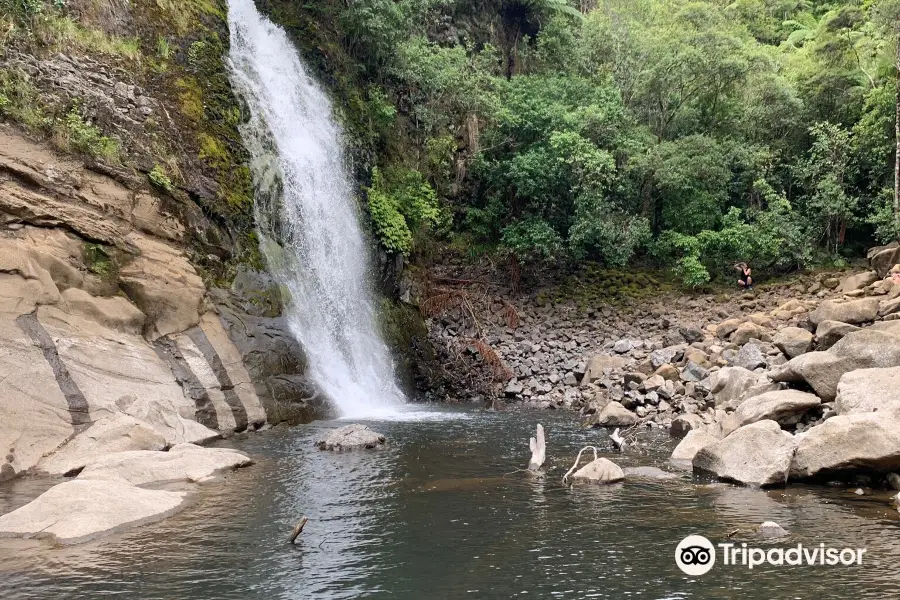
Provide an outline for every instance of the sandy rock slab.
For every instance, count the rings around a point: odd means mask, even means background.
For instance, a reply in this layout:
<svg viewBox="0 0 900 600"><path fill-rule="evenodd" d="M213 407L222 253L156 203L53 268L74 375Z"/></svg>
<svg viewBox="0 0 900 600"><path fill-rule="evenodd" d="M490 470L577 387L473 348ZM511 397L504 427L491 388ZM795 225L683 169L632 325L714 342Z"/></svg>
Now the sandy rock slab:
<svg viewBox="0 0 900 600"><path fill-rule="evenodd" d="M252 460L244 454L236 451L219 448L205 448L191 444L179 444L167 452L141 451L127 451L107 455L90 462L79 475L79 480L105 480L125 483L137 486L173 482L183 482L198 483L207 481L222 473L252 464Z"/></svg>
<svg viewBox="0 0 900 600"><path fill-rule="evenodd" d="M359 424L352 424L330 431L314 444L321 450L341 451L362 448L375 448L385 443L385 436L372 430L367 426Z"/></svg>
<svg viewBox="0 0 900 600"><path fill-rule="evenodd" d="M76 479L53 487L30 503L12 512L0 517L0 537L49 538L61 544L76 544L132 527L159 521L177 512L187 498L188 493L144 489L116 481L91 481Z"/></svg>

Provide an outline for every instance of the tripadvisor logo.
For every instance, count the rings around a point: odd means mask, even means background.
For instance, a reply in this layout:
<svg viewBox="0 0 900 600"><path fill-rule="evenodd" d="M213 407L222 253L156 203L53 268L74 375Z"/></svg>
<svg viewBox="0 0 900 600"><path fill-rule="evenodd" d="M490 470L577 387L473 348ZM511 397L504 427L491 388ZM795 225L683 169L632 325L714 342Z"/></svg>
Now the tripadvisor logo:
<svg viewBox="0 0 900 600"><path fill-rule="evenodd" d="M688 575L697 576L705 574L714 566L716 557L714 545L705 537L698 535L690 535L683 539L676 548L675 557L676 563L681 570Z"/></svg>
<svg viewBox="0 0 900 600"><path fill-rule="evenodd" d="M755 567L763 565L781 566L785 565L794 566L806 565L811 566L861 565L866 549L839 548L826 548L824 543L812 547L801 544L790 548L775 547L766 549L750 547L745 543L739 545L734 543L719 543L722 561L725 566L744 566L751 570ZM676 564L685 574L693 576L703 575L712 569L716 562L716 548L705 536L691 535L683 539L676 548L675 555Z"/></svg>

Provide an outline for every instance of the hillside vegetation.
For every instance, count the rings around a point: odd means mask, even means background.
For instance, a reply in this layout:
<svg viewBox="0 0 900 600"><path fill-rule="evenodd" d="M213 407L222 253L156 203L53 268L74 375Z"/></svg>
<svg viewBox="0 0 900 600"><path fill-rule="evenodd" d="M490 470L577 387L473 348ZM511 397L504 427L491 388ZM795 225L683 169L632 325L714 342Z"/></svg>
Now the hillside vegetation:
<svg viewBox="0 0 900 600"><path fill-rule="evenodd" d="M470 252L486 252L510 260L511 272L548 262L594 260L616 268L637 260L673 268L687 285L700 286L742 260L774 272L859 254L864 245L896 239L898 227L894 182L896 89L895 2L838 2L775 0L701 1L667 0L365 0L303 3L263 0L264 9L287 28L337 96L349 126L358 167L369 176L368 204L377 235L387 249L408 254L427 253L432 239L442 238Z"/></svg>

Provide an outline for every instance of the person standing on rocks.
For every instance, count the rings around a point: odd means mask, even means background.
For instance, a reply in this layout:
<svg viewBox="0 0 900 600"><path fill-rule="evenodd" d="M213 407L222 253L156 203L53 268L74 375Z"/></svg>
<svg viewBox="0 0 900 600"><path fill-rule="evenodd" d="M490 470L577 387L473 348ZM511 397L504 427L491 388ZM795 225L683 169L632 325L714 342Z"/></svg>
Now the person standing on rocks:
<svg viewBox="0 0 900 600"><path fill-rule="evenodd" d="M736 265L735 267L739 274L738 284L747 290L752 290L753 286L752 270L747 264L742 262Z"/></svg>

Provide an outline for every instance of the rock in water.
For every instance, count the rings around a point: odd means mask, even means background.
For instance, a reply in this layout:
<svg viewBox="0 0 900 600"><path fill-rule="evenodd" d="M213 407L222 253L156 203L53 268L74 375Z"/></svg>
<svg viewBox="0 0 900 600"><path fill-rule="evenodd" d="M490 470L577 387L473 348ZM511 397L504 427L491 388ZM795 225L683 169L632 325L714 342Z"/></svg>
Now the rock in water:
<svg viewBox="0 0 900 600"><path fill-rule="evenodd" d="M612 428L619 427L630 427L638 422L638 417L618 402L612 401L599 413L593 419L592 424L596 426Z"/></svg>
<svg viewBox="0 0 900 600"><path fill-rule="evenodd" d="M702 449L719 441L721 438L710 431L705 429L692 429L687 434L675 448L669 462L678 467L690 469L692 465L691 464L696 454Z"/></svg>
<svg viewBox="0 0 900 600"><path fill-rule="evenodd" d="M765 420L742 427L721 440L699 450L693 460L694 470L711 473L723 480L758 486L783 485L787 479L796 445L793 436L783 431L775 421Z"/></svg>
<svg viewBox="0 0 900 600"><path fill-rule="evenodd" d="M205 448L191 444L179 444L167 452L141 451L129 451L110 454L96 459L88 464L79 476L79 480L103 480L116 481L138 486L171 482L201 482L209 480L221 473L250 465L252 461L248 456L233 450L221 448Z"/></svg>
<svg viewBox="0 0 900 600"><path fill-rule="evenodd" d="M832 417L799 436L797 451L791 467L791 478L813 478L865 471L886 473L900 468L900 421L893 417L879 413L859 413Z"/></svg>
<svg viewBox="0 0 900 600"><path fill-rule="evenodd" d="M764 537L769 538L775 538L787 536L788 532L782 528L779 524L771 521L763 522L758 528L758 532Z"/></svg>
<svg viewBox="0 0 900 600"><path fill-rule="evenodd" d="M142 489L126 483L105 480L87 481L76 479L55 486L27 505L0 517L0 537L47 537L63 544L76 544L130 527L159 521L176 512L185 500L187 493Z"/></svg>
<svg viewBox="0 0 900 600"><path fill-rule="evenodd" d="M601 457L589 463L574 473L573 479L581 481L587 481L602 484L607 484L619 482L625 480L625 475L621 468L610 460Z"/></svg>
<svg viewBox="0 0 900 600"><path fill-rule="evenodd" d="M326 450L339 451L360 448L374 448L385 443L385 436L372 430L367 426L359 424L351 424L331 431L323 438L317 441L315 445L321 450Z"/></svg>

